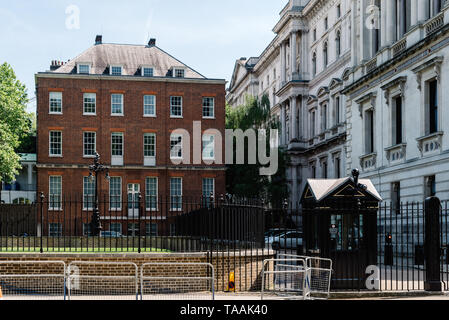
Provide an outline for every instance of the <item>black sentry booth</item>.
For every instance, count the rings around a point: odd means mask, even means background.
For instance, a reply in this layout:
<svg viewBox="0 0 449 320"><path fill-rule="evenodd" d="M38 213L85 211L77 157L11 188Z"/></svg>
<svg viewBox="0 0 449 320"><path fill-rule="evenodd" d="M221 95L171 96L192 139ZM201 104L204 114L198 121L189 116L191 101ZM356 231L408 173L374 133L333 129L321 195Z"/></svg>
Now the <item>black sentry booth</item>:
<svg viewBox="0 0 449 320"><path fill-rule="evenodd" d="M336 289L365 289L366 268L371 265L377 265L377 214L379 203L382 199L370 180L358 180L359 170L353 170L353 177L339 179L315 180L309 179L302 194L301 200L303 215L304 250L307 255L333 259L333 270L331 288Z"/></svg>

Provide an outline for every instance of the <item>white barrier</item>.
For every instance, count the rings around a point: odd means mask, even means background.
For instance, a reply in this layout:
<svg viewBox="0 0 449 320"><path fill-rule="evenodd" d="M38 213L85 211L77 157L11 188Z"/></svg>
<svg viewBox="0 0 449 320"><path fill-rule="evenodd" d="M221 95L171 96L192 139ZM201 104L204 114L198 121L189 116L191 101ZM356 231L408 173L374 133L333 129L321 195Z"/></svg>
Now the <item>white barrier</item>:
<svg viewBox="0 0 449 320"><path fill-rule="evenodd" d="M68 299L71 300L138 300L138 268L136 264L131 262L101 262L77 261L69 264L67 271L67 277Z"/></svg>
<svg viewBox="0 0 449 320"><path fill-rule="evenodd" d="M214 300L214 269L212 265L208 263L146 263L141 266L140 273L140 291L142 300Z"/></svg>
<svg viewBox="0 0 449 320"><path fill-rule="evenodd" d="M328 299L329 295L332 271L332 260L323 258L293 255L287 254L279 254L277 259L268 259L264 261L264 265L262 273L262 278L261 299L263 299L267 291L271 293L270 298L275 299L299 299L303 300L310 299ZM271 270L266 270L269 265L270 261L273 265ZM265 276L268 275L268 280ZM272 276L270 281L270 274Z"/></svg>
<svg viewBox="0 0 449 320"><path fill-rule="evenodd" d="M66 300L66 264L62 261L0 261L0 288L2 292L4 300Z"/></svg>

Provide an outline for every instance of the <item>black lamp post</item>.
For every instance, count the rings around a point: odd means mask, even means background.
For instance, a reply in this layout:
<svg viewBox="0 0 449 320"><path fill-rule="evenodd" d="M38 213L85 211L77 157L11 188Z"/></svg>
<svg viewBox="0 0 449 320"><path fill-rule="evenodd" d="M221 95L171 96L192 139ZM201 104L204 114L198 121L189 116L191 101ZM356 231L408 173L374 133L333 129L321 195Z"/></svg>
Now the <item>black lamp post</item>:
<svg viewBox="0 0 449 320"><path fill-rule="evenodd" d="M99 163L100 157L97 151L94 160L94 164L89 166L89 172L90 170L89 178L92 182L94 174L95 176L95 186L94 205L91 223L91 228L93 236L98 236L100 233L102 228L100 220L100 215L98 205L98 174L102 172L106 172L106 177L109 181L109 169L103 165Z"/></svg>

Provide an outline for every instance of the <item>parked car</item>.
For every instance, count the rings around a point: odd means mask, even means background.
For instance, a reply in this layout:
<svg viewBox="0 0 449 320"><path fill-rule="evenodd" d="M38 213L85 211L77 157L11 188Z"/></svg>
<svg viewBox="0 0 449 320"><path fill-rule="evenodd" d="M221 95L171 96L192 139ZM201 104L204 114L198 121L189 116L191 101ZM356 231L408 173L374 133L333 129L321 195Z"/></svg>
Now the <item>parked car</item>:
<svg viewBox="0 0 449 320"><path fill-rule="evenodd" d="M269 246L270 245L272 244L275 239L276 239L281 235L287 232L294 231L295 231L294 229L278 228L268 230L264 235L265 237L265 244Z"/></svg>
<svg viewBox="0 0 449 320"><path fill-rule="evenodd" d="M303 236L302 232L294 231L288 231L290 232L283 233L273 238L273 239L272 243L271 241L272 249L276 250L281 249L296 249L301 246L303 245Z"/></svg>
<svg viewBox="0 0 449 320"><path fill-rule="evenodd" d="M125 236L120 233L121 232L111 231L102 231L100 234L101 237L112 238L116 238L123 237Z"/></svg>

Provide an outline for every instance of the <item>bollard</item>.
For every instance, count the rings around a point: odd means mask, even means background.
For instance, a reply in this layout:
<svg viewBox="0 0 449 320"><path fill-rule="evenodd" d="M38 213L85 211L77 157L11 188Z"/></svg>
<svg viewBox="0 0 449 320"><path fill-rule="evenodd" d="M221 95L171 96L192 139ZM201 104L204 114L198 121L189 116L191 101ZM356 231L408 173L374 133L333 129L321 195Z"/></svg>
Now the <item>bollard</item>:
<svg viewBox="0 0 449 320"><path fill-rule="evenodd" d="M425 200L425 246L424 244L425 252L425 262L426 274L424 287L425 291L435 291L442 292L442 283L440 279L440 247L441 249L440 240L440 217L441 207L440 200L436 197L430 197Z"/></svg>

